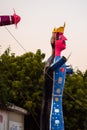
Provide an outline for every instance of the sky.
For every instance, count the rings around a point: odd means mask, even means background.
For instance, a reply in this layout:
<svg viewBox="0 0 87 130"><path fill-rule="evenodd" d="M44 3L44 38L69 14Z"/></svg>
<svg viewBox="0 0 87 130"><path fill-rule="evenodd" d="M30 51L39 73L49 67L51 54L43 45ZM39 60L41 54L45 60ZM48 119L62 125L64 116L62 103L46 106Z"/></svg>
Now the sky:
<svg viewBox="0 0 87 130"><path fill-rule="evenodd" d="M63 56L68 57L71 53L71 55L66 64L71 65L73 65L72 66L74 70L78 69L84 72L87 68L87 63L86 59L87 53L87 0L25 0L1 0L0 7L0 15L13 15L13 10L14 8L16 12L21 18L20 24L19 22L18 25L17 30L14 25L0 27L0 54L2 54L10 45L11 49L11 53L15 53L17 55L21 55L27 52L32 52L36 53L37 49L41 49L41 52L46 54L45 60L47 60L50 55L51 55L51 51L50 40L53 28L56 27L63 26L64 22L66 22L66 26L64 31L64 35L67 37L66 48L62 53ZM11 36L7 30L8 29L11 33L16 39L16 40ZM18 44L21 43L22 47Z"/></svg>

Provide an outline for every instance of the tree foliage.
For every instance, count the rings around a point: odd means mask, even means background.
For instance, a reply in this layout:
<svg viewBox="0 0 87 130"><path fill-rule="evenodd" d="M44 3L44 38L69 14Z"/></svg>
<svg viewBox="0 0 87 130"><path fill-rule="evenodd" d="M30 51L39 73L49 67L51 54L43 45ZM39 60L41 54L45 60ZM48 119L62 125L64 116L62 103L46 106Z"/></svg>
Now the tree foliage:
<svg viewBox="0 0 87 130"><path fill-rule="evenodd" d="M41 102L41 98L40 97L42 93L43 79L43 72L44 64L43 60L45 56L45 54L40 52L42 51L38 49L35 54L31 52L21 55L23 56L18 56L10 55L10 53L9 48L8 48L1 57L0 68L0 97L1 101L0 102L5 105L8 102L14 103L14 104L27 109L27 110L35 112L35 109L40 107Z"/></svg>
<svg viewBox="0 0 87 130"><path fill-rule="evenodd" d="M65 123L65 129L68 130L86 130L87 128L87 124L86 126L87 122L87 71L84 73L83 73L79 70L77 70L77 71L72 74L74 75L67 75L65 85L63 100L63 107Z"/></svg>
<svg viewBox="0 0 87 130"><path fill-rule="evenodd" d="M44 82L43 78L44 62L45 54L40 51L42 50L38 49L36 52L36 53L29 52L24 54L20 56L15 56L15 54L10 54L10 48L6 48L8 49L1 55L0 60L0 107L4 107L8 105L9 102L14 104L20 107L27 109L32 116L33 120L36 124L35 129L37 130L39 129L38 124L39 124L42 99L43 82ZM83 73L79 70L78 70L71 75L67 75L65 83L63 98L63 111L64 115L65 129L68 130L87 130L87 70ZM32 126L33 128L33 123Z"/></svg>

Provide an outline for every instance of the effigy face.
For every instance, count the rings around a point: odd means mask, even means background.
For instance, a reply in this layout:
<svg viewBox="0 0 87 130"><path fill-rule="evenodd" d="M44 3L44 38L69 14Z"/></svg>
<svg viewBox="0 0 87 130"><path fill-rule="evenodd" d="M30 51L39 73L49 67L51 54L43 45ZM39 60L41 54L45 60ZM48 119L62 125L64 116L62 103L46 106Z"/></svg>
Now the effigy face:
<svg viewBox="0 0 87 130"><path fill-rule="evenodd" d="M63 51L65 48L66 50L66 42L67 38L62 34L64 33L56 33L55 36L55 56L60 56L62 50Z"/></svg>

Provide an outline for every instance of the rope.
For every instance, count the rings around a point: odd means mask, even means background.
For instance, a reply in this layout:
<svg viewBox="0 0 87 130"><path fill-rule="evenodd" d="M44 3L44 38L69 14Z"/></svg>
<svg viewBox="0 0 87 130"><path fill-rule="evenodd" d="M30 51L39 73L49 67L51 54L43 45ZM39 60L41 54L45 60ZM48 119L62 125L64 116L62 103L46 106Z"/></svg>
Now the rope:
<svg viewBox="0 0 87 130"><path fill-rule="evenodd" d="M26 53L27 51L26 50L22 45L15 37L6 26L5 28L14 39L20 46Z"/></svg>

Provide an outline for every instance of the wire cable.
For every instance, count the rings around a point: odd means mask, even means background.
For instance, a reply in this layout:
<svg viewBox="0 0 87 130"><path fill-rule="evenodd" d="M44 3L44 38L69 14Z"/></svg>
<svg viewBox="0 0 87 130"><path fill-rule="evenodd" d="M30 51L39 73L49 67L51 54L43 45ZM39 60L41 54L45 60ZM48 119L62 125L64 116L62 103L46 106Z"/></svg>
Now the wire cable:
<svg viewBox="0 0 87 130"><path fill-rule="evenodd" d="M26 50L22 45L15 37L6 26L5 28L14 39L20 46L26 53L27 51Z"/></svg>

